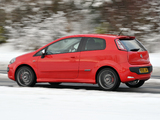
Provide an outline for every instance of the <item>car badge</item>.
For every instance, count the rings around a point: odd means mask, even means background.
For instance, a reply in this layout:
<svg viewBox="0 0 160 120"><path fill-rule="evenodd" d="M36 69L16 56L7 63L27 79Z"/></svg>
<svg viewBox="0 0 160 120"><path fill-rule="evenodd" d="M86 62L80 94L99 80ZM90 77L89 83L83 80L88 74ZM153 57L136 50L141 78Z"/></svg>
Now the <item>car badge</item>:
<svg viewBox="0 0 160 120"><path fill-rule="evenodd" d="M140 54L140 57L143 58L142 54Z"/></svg>

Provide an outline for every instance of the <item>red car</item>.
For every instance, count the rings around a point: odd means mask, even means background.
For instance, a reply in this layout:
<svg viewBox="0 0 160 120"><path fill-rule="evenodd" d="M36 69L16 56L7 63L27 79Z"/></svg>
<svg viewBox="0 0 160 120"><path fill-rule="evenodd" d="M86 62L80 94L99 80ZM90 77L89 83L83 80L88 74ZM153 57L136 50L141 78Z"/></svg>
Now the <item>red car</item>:
<svg viewBox="0 0 160 120"><path fill-rule="evenodd" d="M8 77L13 80L17 82L21 86L33 86L37 83L42 82L47 82L53 85L57 85L63 82L80 83L85 83L98 84L101 89L106 90L114 90L118 88L121 82L125 84L130 87L139 87L143 85L145 81L149 79L151 75L152 70L152 66L149 60L149 55L146 49L135 37L127 36L108 35L98 34L86 34L82 35L74 35L61 38L54 41L35 51L18 57L11 60L10 64L8 66Z"/></svg>

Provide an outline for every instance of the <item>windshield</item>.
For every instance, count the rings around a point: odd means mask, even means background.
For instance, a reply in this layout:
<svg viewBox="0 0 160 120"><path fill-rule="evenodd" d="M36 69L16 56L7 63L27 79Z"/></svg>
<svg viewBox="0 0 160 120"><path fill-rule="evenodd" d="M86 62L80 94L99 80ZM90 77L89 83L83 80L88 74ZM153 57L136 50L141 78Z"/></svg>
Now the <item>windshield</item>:
<svg viewBox="0 0 160 120"><path fill-rule="evenodd" d="M146 51L145 47L137 40L135 39L133 40L120 40L121 42L125 47L128 51Z"/></svg>

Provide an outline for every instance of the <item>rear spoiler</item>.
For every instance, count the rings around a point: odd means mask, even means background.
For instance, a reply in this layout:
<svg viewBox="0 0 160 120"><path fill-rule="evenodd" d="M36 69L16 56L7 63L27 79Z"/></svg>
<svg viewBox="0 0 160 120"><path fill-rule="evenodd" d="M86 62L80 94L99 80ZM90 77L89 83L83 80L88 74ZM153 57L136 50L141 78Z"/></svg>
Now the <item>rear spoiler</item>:
<svg viewBox="0 0 160 120"><path fill-rule="evenodd" d="M117 38L121 40L121 39L126 40L124 39L128 40L126 39L132 40L136 38L133 36L117 36Z"/></svg>

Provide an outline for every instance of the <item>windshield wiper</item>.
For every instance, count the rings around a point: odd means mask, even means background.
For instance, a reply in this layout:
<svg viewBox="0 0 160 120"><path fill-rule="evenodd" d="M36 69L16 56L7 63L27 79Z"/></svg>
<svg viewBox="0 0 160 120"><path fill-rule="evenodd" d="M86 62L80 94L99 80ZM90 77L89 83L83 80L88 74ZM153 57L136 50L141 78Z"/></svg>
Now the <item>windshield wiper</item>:
<svg viewBox="0 0 160 120"><path fill-rule="evenodd" d="M130 49L130 51L139 51L140 48L136 48L134 49Z"/></svg>

